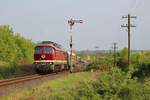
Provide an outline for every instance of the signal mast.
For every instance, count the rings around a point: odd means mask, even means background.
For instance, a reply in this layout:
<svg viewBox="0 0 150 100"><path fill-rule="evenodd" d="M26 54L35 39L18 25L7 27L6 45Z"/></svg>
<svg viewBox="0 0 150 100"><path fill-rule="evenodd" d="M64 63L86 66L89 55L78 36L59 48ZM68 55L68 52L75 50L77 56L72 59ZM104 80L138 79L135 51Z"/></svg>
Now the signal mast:
<svg viewBox="0 0 150 100"><path fill-rule="evenodd" d="M69 34L70 32L70 44L69 42L70 50L70 72L73 72L72 59L72 55L73 51L72 46L73 46L73 42L71 41L73 41L72 37L73 39L72 33L72 29L74 24L77 23L81 23L79 24L83 23L83 20L73 20L72 17L69 21L68 19L68 23L70 27L69 31L70 29Z"/></svg>

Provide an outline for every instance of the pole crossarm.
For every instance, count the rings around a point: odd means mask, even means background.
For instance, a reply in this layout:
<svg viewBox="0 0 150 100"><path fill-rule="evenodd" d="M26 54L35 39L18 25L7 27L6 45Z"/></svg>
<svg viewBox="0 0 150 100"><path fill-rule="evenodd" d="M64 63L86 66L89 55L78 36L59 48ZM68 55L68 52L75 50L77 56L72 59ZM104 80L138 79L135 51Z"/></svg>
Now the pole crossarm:
<svg viewBox="0 0 150 100"><path fill-rule="evenodd" d="M128 28L129 27L128 24L124 25L124 24L120 26L123 28ZM130 24L130 27L134 27L133 28L137 26L135 25Z"/></svg>
<svg viewBox="0 0 150 100"><path fill-rule="evenodd" d="M136 19L138 17L136 16L130 16L130 18L132 18ZM122 16L122 19L125 19L126 18L127 20L128 16ZM129 13L128 15L130 15Z"/></svg>

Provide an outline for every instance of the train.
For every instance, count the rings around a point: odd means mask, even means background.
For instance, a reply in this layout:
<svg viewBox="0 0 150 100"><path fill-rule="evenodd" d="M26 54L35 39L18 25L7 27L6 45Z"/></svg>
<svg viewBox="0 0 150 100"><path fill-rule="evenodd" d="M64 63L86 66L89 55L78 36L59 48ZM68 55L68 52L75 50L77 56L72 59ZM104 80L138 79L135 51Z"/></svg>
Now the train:
<svg viewBox="0 0 150 100"><path fill-rule="evenodd" d="M57 72L56 73L60 71L66 70L70 70L70 69L71 63L73 67L71 68L74 68L78 57L77 57L75 52L72 52L72 56L71 58L73 59L70 59L70 55L71 53L63 48L60 44L50 41L44 41L42 42L37 44L34 49L34 65L33 63L35 71L40 74L45 74L53 72ZM73 72L73 70L70 71Z"/></svg>

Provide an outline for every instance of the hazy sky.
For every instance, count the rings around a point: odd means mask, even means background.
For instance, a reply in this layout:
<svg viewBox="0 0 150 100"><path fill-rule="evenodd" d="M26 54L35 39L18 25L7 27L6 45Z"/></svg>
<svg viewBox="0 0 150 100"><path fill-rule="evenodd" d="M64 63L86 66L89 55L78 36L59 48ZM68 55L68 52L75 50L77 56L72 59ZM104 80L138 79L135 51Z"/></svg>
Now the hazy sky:
<svg viewBox="0 0 150 100"><path fill-rule="evenodd" d="M126 24L127 20L120 18L124 15L131 13L131 15L136 15L138 19L132 19L132 24L134 24L138 27L132 29L131 42L132 49L150 49L150 9L150 0L0 0L0 25L5 25L3 24L9 25L13 28L15 32L19 33L23 36L34 41L48 40L57 42L61 44L66 48L69 48L69 35L68 30L69 32L69 26L67 20L71 18L77 19L81 19L85 22L82 24L75 24L73 31L74 48L78 50L95 49L95 46L99 46L99 49L111 49L113 42L117 42L119 49L127 46L127 33L126 29L123 29L119 26L122 24Z"/></svg>

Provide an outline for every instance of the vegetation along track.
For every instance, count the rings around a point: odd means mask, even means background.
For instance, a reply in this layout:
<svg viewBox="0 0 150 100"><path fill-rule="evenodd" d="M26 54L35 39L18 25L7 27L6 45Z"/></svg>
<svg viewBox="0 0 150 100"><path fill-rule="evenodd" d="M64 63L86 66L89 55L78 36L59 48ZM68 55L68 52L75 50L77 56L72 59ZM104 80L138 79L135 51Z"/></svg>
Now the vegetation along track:
<svg viewBox="0 0 150 100"><path fill-rule="evenodd" d="M39 74L25 76L21 77L14 78L10 79L0 80L0 87L1 87L14 84L21 83L27 81L38 79L45 77L52 76L56 75L56 73L50 73L52 74L42 75L37 75ZM65 72L64 71L64 73L65 73Z"/></svg>

